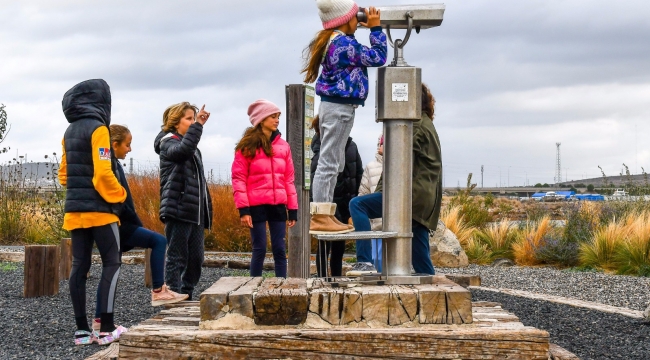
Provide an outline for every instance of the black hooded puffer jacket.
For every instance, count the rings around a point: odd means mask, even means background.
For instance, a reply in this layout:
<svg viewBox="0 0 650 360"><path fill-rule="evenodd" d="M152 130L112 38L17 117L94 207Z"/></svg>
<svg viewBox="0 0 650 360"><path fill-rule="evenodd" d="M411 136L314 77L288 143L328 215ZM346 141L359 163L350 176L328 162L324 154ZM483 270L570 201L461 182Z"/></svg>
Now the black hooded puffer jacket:
<svg viewBox="0 0 650 360"><path fill-rule="evenodd" d="M164 222L169 219L199 224L203 224L206 229L211 228L212 216L212 204L205 178L201 154L197 147L202 134L203 126L198 123L194 123L189 128L184 136L174 132L166 133L161 131L157 136L154 143L154 148L160 159L160 219Z"/></svg>
<svg viewBox="0 0 650 360"><path fill-rule="evenodd" d="M113 204L106 202L95 188L92 180L94 172L91 140L93 132L101 126L109 127L111 116L111 99L110 88L104 80L94 79L79 83L65 93L62 101L63 113L70 124L67 129L64 136L64 143L66 155L67 177L65 209L65 213L80 212L99 212L119 215L123 204ZM112 162L113 172L117 175L114 161Z"/></svg>

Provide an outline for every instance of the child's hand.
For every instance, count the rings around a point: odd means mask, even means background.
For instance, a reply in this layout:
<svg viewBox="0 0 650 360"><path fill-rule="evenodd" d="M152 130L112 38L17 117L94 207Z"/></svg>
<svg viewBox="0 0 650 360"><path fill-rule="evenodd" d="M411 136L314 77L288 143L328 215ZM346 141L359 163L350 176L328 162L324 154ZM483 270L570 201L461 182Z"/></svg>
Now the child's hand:
<svg viewBox="0 0 650 360"><path fill-rule="evenodd" d="M289 228L293 227L294 225L295 227L296 221L297 220L289 220L287 223Z"/></svg>
<svg viewBox="0 0 650 360"><path fill-rule="evenodd" d="M205 103L200 110L196 117L196 120L199 124L204 125L207 121L210 115L210 113L204 110L205 106Z"/></svg>
<svg viewBox="0 0 650 360"><path fill-rule="evenodd" d="M368 20L364 23L358 23L362 26L368 28L377 27L375 26L380 26L380 11L374 7L370 7L365 9L365 12Z"/></svg>
<svg viewBox="0 0 650 360"><path fill-rule="evenodd" d="M252 219L253 218L249 215L245 215L240 218L241 225L245 227L253 228Z"/></svg>

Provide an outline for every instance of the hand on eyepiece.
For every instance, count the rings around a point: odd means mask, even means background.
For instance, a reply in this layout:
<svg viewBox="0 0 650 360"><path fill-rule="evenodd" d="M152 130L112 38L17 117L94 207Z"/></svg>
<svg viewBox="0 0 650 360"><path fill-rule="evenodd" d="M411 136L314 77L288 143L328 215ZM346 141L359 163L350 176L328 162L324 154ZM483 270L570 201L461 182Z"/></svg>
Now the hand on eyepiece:
<svg viewBox="0 0 650 360"><path fill-rule="evenodd" d="M374 7L370 7L365 9L365 12L368 20L364 23L360 23L361 26L368 28L377 27L375 26L380 26L380 11Z"/></svg>

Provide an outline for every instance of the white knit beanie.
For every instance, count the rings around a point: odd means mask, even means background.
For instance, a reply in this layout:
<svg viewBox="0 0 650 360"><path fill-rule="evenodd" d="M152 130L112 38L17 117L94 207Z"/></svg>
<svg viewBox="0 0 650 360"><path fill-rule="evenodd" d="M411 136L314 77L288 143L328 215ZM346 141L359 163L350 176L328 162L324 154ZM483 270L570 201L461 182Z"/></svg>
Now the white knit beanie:
<svg viewBox="0 0 650 360"><path fill-rule="evenodd" d="M348 23L358 12L358 5L352 0L316 0L316 4L318 8L320 18L323 24L323 29L332 29Z"/></svg>

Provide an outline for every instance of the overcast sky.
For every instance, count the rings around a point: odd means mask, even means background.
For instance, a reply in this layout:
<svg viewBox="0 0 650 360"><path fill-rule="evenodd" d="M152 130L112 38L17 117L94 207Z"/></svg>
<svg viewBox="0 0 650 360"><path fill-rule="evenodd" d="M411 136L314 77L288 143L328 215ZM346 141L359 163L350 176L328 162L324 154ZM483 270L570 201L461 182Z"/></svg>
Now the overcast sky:
<svg viewBox="0 0 650 360"><path fill-rule="evenodd" d="M485 165L485 186L554 182L555 142L561 142L562 170L568 180L599 176L598 164L610 175L618 174L625 162L632 172L650 171L650 17L650 3L646 0L605 1L595 0L499 0L449 0L442 26L413 35L405 49L406 61L422 68L423 81L431 87L437 101L435 125L441 138L446 187L464 183L467 174L472 171L480 186L480 166ZM71 86L89 78L103 78L110 84L113 98L113 123L128 125L134 136L131 155L137 166L150 167L159 163L152 146L166 106L183 101L204 105L211 115L200 144L206 168L228 175L235 144L248 124L247 105L259 98L267 98L284 108L284 85L301 82L301 52L321 26L314 0L165 1L0 0L0 103L5 103L12 129L3 146L11 146L11 152L0 156L0 163L13 159L17 151L34 162L53 152L60 153L60 142L67 124L61 109L61 97ZM369 100L357 113L352 133L365 163L372 160L381 126L374 122L374 87ZM368 45L368 29L357 30L358 41ZM377 0L373 5L427 2ZM373 85L376 70L370 70Z"/></svg>

